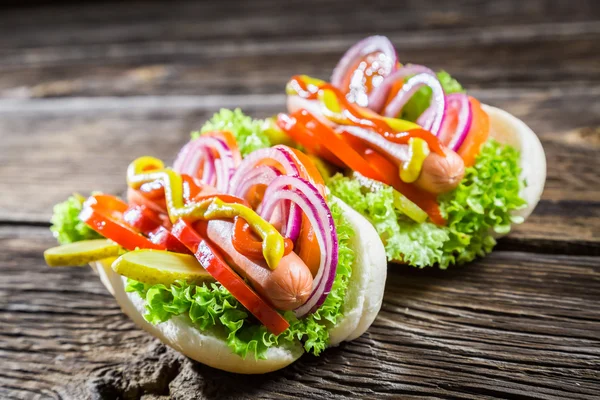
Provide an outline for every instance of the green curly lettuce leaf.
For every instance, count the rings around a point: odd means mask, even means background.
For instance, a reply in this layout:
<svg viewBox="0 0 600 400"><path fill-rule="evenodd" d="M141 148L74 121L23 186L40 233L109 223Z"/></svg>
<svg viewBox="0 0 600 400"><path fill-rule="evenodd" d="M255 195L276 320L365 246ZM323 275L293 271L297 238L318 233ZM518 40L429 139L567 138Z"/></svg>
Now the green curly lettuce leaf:
<svg viewBox="0 0 600 400"><path fill-rule="evenodd" d="M245 115L238 107L235 110L223 109L213 115L213 117L203 125L200 131L192 132L191 136L194 140L204 133L212 131L221 130L228 131L232 133L236 139L242 157L244 157L253 151L272 146L266 131L266 125L264 120L254 119Z"/></svg>
<svg viewBox="0 0 600 400"><path fill-rule="evenodd" d="M219 283L205 284L201 286L190 285L181 281L169 287L160 284L151 286L132 280L128 280L126 292L136 292L145 300L146 310L145 319L152 324L158 324L178 315L187 316L193 325L201 331L210 331L224 339L231 350L242 357L252 354L258 359L264 359L268 348L275 345L287 346L301 341L306 352L318 355L326 348L329 342L329 329L343 314L344 301L352 271L354 255L349 243L353 230L350 224L344 219L341 209L333 202L330 206L336 227L339 242L338 265L332 289L326 300L317 311L302 319L297 319L292 312L286 312L284 316L290 324L289 329L277 336L269 333L265 327L256 321L246 309Z"/></svg>
<svg viewBox="0 0 600 400"><path fill-rule="evenodd" d="M63 202L59 203L54 206L50 229L60 244L66 244L84 240L101 238L102 236L92 229L82 221L79 218L85 198L78 194L74 194Z"/></svg>
<svg viewBox="0 0 600 400"><path fill-rule="evenodd" d="M522 208L527 203L518 196L522 185L520 181L519 152L509 146L503 146L492 140L484 145L473 167L467 168L464 179L454 191L439 197L441 213L447 220L447 226L438 226L429 222L415 223L394 207L393 188L384 185L381 189L374 192L368 191L355 179L338 174L328 182L328 186L333 194L351 206L371 221L384 242L388 259L401 259L413 266L423 267L437 264L441 268L446 268L450 265L467 262L491 252L496 243L492 232L503 234L509 232L511 223L520 223L523 219L511 215L512 211Z"/></svg>
<svg viewBox="0 0 600 400"><path fill-rule="evenodd" d="M426 110L430 103L432 92L431 88L424 86L416 92L402 109L400 118L411 121L416 121L419 116ZM458 81L457 81L449 74L446 71L442 70L436 74L446 94L464 92L463 88Z"/></svg>

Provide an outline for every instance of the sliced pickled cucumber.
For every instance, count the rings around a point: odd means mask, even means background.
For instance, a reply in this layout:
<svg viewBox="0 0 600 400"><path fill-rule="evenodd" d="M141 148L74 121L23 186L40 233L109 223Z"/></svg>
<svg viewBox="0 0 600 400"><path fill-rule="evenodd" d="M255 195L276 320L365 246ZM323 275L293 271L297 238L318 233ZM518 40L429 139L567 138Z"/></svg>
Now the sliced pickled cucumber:
<svg viewBox="0 0 600 400"><path fill-rule="evenodd" d="M200 283L214 280L210 274L199 264L195 257L189 255L158 250L137 250L123 254L112 265L113 270L121 275L150 285L159 284L169 285L173 283L177 280L183 280L189 283L199 284Z"/></svg>
<svg viewBox="0 0 600 400"><path fill-rule="evenodd" d="M61 266L79 266L84 265L90 262L112 257L118 256L120 250L120 246L106 239L96 239L94 240L88 240L71 243L47 249L44 253L44 257L47 264L52 267Z"/></svg>
<svg viewBox="0 0 600 400"><path fill-rule="evenodd" d="M393 192L393 203L396 208L403 213L413 220L418 223L423 223L428 218L428 214L424 211L418 206L399 192L395 190Z"/></svg>

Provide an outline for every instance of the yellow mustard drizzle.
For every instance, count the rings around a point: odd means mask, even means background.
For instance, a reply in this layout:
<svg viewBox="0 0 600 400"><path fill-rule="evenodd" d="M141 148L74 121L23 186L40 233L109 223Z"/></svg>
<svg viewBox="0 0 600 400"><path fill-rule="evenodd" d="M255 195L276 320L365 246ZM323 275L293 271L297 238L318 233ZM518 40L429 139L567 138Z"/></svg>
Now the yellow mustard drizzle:
<svg viewBox="0 0 600 400"><path fill-rule="evenodd" d="M188 220L207 220L225 218L241 217L248 222L254 232L261 237L263 254L266 262L270 269L276 268L284 254L284 240L280 233L271 225L250 208L240 204L227 203L216 197L196 202L192 202L186 205L183 198L183 180L181 175L169 168L165 168L162 161L154 157L144 156L133 161L129 166L127 172L127 184L134 189L139 189L142 184L158 180L163 183L167 208L170 220L174 223L180 218Z"/></svg>
<svg viewBox="0 0 600 400"><path fill-rule="evenodd" d="M245 220L251 227L251 229L263 239L262 244L263 255L267 264L271 269L275 269L284 254L284 242L282 237L276 229L268 222L262 218L251 209L241 204L231 203L227 203L218 198L214 198L211 205L210 205L203 216L207 219L233 218L239 216Z"/></svg>
<svg viewBox="0 0 600 400"><path fill-rule="evenodd" d="M420 138L409 138L409 158L407 162L405 162L400 170L400 178L407 183L411 183L417 180L421 172L424 161L430 152L427 142Z"/></svg>

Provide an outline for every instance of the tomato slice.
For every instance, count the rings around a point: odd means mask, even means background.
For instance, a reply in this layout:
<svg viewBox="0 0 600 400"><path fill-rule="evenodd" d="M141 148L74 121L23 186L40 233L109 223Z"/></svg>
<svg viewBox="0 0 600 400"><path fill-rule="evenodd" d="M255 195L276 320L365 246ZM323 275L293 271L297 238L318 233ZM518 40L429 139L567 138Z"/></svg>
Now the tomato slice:
<svg viewBox="0 0 600 400"><path fill-rule="evenodd" d="M162 185L161 184L160 189L160 196L157 196L155 191L151 195L147 195L148 192L141 190L137 190L132 188L128 188L127 193L127 199L129 204L136 205L141 205L145 206L154 211L161 214L167 214L167 208Z"/></svg>
<svg viewBox="0 0 600 400"><path fill-rule="evenodd" d="M123 219L126 223L137 231L146 234L154 230L163 225L163 221L156 212L153 211L144 205L131 205L123 214Z"/></svg>
<svg viewBox="0 0 600 400"><path fill-rule="evenodd" d="M161 226L154 231L149 233L149 240L158 245L164 246L165 249L169 251L180 253L193 255L193 253L182 243L165 227Z"/></svg>
<svg viewBox="0 0 600 400"><path fill-rule="evenodd" d="M164 246L153 243L120 220L111 215L111 210L101 210L103 209L88 206L83 209L79 216L82 221L103 236L113 241L128 250L134 250L138 248L164 250Z"/></svg>
<svg viewBox="0 0 600 400"><path fill-rule="evenodd" d="M183 220L179 220L173 227L172 234L182 242L189 250L193 252L203 268L220 283L273 334L278 335L282 333L289 327L289 323L273 308L265 301L238 275L229 267L223 259L209 244L205 239L196 232L193 227Z"/></svg>
<svg viewBox="0 0 600 400"><path fill-rule="evenodd" d="M89 197L84 203L84 207L90 207L104 210L109 211L114 214L118 215L125 212L128 208L128 204L119 198L115 196L106 194L97 194Z"/></svg>
<svg viewBox="0 0 600 400"><path fill-rule="evenodd" d="M471 105L473 116L471 126L464 141L458 150L458 154L462 157L466 167L473 166L480 151L482 146L486 142L490 132L490 124L489 117L486 112L482 109L480 102L474 98L469 96L469 101Z"/></svg>

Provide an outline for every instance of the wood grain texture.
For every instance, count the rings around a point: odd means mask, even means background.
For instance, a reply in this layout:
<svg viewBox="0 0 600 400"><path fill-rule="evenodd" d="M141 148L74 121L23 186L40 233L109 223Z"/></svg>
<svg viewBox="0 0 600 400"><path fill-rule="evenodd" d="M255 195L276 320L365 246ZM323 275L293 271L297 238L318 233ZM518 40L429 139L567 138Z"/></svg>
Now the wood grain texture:
<svg viewBox="0 0 600 400"><path fill-rule="evenodd" d="M411 1L401 4L381 0L253 1L222 0L218 2L121 2L110 4L68 4L1 10L0 20L0 399L140 399L293 398L594 399L600 394L600 84L600 2L588 0ZM400 60L446 69L483 102L506 109L529 124L542 140L548 161L548 178L542 200L529 220L500 241L496 252L482 261L446 271L390 266L383 309L372 327L360 339L328 351L320 358L307 356L282 371L257 377L230 375L191 361L134 327L89 268L45 268L41 251L55 243L47 228L52 205L74 191L85 193L96 189L119 194L124 189L124 171L131 159L147 153L171 161L190 133L221 107L241 107L252 116L265 117L283 109L283 87L290 76L301 72L326 79L343 52L358 39L376 33L388 35L398 48Z"/></svg>
<svg viewBox="0 0 600 400"><path fill-rule="evenodd" d="M388 397L417 398L421 396L468 399L506 398L541 399L585 399L597 394L600 375L600 258L498 252L469 266L446 271L390 266L382 312L370 330L358 340L328 351L320 358L307 356L283 371L259 377L246 377L225 373L191 362L139 330L126 318L89 268L46 268L40 253L54 241L46 229L34 227L0 228L0 265L4 273L0 282L0 355L4 362L0 376L0 397L22 393L25 398L38 393L57 398L139 398L142 393L176 398L291 398L301 393L303 398Z"/></svg>

